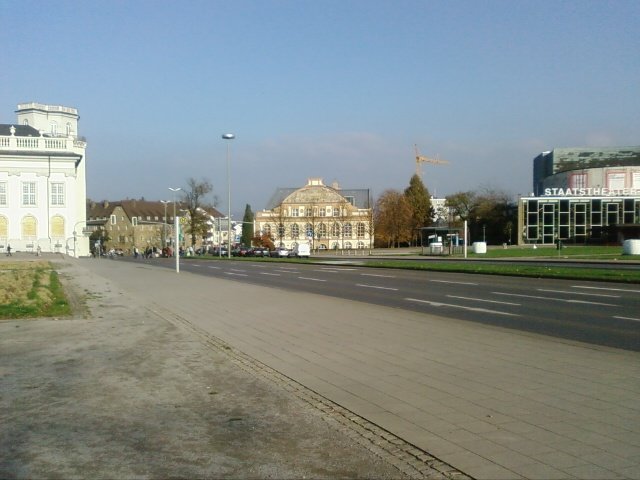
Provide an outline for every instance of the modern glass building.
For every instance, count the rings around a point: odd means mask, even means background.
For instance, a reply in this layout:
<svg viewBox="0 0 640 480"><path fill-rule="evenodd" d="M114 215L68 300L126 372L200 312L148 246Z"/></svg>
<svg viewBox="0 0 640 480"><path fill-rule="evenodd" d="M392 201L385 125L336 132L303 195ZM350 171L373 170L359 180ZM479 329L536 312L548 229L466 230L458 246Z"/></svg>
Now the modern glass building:
<svg viewBox="0 0 640 480"><path fill-rule="evenodd" d="M519 199L519 244L552 244L559 241L578 244L591 243L617 243L629 238L640 238L640 147L608 147L604 148L564 148L542 153L534 159L534 194Z"/></svg>

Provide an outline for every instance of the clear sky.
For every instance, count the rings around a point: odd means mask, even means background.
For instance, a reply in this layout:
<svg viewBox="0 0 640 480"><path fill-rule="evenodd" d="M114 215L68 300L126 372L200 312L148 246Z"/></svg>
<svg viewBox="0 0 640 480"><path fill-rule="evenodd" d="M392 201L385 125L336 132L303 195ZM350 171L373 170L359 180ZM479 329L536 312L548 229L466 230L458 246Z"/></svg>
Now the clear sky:
<svg viewBox="0 0 640 480"><path fill-rule="evenodd" d="M299 187L310 177L323 177L326 183L337 181L343 188L370 188L375 199L386 189L404 189L415 170L414 143L424 155L450 161L446 166L425 165L423 180L433 195L442 196L459 191L494 187L516 195L531 192L533 158L540 152L558 147L639 145L640 137L640 1L556 1L270 0L198 1L21 1L0 1L0 123L14 123L16 104L30 101L75 107L80 113L79 134L87 138L88 196L94 200L131 198L172 199L168 187L184 186L189 177L210 180L219 199L218 208L226 212L227 191L226 144L220 135L229 132L237 136L230 144L233 216L242 215L247 202L255 212L263 208L277 187Z"/></svg>

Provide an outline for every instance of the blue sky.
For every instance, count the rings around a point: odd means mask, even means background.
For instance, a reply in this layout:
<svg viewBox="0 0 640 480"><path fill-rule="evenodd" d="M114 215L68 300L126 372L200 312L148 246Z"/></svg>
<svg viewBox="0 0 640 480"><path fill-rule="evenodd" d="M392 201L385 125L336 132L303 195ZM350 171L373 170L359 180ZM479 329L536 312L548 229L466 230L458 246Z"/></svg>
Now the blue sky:
<svg viewBox="0 0 640 480"><path fill-rule="evenodd" d="M16 104L31 101L77 107L81 116L79 133L87 138L88 196L94 200L132 198L171 199L168 187L184 186L189 177L208 179L213 185L222 211L227 211L226 145L220 135L229 131L237 136L231 143L232 208L240 216L248 202L254 211L262 209L277 187L301 187L309 177L319 177L347 188L370 188L375 198L387 189L404 189L415 170L414 143L424 155L449 160L446 166L424 166L424 182L431 192L441 196L460 191L493 187L517 195L531 191L532 159L542 151L569 146L619 146L640 144L640 1L360 1L356 0L276 1L30 1L0 2L0 123L14 123Z"/></svg>

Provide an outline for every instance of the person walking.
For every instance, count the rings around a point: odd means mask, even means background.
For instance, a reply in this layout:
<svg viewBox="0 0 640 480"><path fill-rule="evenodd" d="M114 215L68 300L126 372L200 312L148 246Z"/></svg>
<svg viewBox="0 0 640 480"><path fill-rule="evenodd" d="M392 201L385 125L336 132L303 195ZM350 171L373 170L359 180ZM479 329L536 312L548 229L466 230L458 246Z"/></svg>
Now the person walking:
<svg viewBox="0 0 640 480"><path fill-rule="evenodd" d="M11 251L11 247L9 244L7 247L7 256L12 256Z"/></svg>

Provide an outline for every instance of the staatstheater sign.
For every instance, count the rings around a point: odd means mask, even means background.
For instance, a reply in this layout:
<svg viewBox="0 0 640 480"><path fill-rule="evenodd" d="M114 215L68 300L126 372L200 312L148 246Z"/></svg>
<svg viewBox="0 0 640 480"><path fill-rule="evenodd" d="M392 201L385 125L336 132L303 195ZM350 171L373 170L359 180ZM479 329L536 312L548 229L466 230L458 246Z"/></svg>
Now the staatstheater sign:
<svg viewBox="0 0 640 480"><path fill-rule="evenodd" d="M568 197L583 196L640 196L640 189L632 188L613 189L596 187L591 187L587 188L546 188L544 191L544 196L564 196Z"/></svg>

